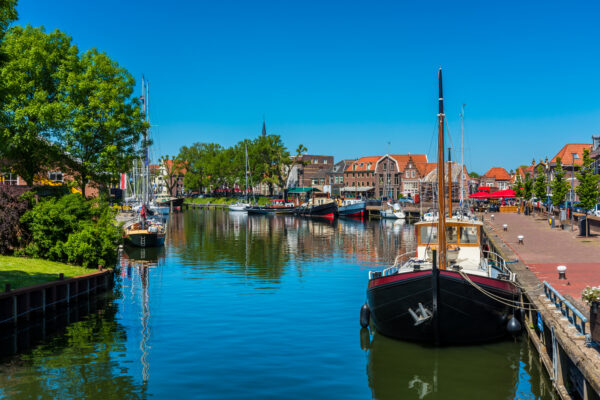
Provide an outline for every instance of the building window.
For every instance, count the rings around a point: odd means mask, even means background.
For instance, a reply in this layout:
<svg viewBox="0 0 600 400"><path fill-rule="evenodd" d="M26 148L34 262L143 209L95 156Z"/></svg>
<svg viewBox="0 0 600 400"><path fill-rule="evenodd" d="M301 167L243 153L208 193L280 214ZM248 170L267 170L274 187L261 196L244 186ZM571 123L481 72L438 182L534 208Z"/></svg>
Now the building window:
<svg viewBox="0 0 600 400"><path fill-rule="evenodd" d="M399 183L399 174L395 174L395 184L398 185Z"/></svg>
<svg viewBox="0 0 600 400"><path fill-rule="evenodd" d="M386 169L386 165L384 162L383 167L384 172Z"/></svg>
<svg viewBox="0 0 600 400"><path fill-rule="evenodd" d="M340 176L339 179L340 179L340 183L344 182L343 181L343 176Z"/></svg>
<svg viewBox="0 0 600 400"><path fill-rule="evenodd" d="M49 172L48 175L48 179L51 181L56 182L60 182L60 183L64 182L64 180L63 173L59 171L60 172Z"/></svg>
<svg viewBox="0 0 600 400"><path fill-rule="evenodd" d="M411 177L414 178L415 178L416 174L415 176L415 170L412 170L411 173Z"/></svg>
<svg viewBox="0 0 600 400"><path fill-rule="evenodd" d="M313 179L312 182L313 185L318 185L318 179Z"/></svg>
<svg viewBox="0 0 600 400"><path fill-rule="evenodd" d="M410 173L411 172L407 171L405 173L405 178L410 178Z"/></svg>
<svg viewBox="0 0 600 400"><path fill-rule="evenodd" d="M0 183L2 183L5 185L18 185L18 175L14 173L7 173L3 175L0 175Z"/></svg>
<svg viewBox="0 0 600 400"><path fill-rule="evenodd" d="M320 179L320 184L324 184L325 183L325 179L323 178Z"/></svg>
<svg viewBox="0 0 600 400"><path fill-rule="evenodd" d="M379 197L383 197L383 189L380 188L379 191Z"/></svg>
<svg viewBox="0 0 600 400"><path fill-rule="evenodd" d="M324 164L327 164L328 162L327 158L326 160L325 158L323 161Z"/></svg>

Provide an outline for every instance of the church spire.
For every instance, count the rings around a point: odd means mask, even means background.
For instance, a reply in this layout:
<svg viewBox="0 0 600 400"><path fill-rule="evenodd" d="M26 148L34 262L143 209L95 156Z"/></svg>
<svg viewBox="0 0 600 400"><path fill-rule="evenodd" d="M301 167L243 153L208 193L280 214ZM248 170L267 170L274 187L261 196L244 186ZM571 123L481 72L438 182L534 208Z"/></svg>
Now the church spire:
<svg viewBox="0 0 600 400"><path fill-rule="evenodd" d="M266 137L267 134L266 129L265 119L263 118L262 132L262 136L265 137Z"/></svg>

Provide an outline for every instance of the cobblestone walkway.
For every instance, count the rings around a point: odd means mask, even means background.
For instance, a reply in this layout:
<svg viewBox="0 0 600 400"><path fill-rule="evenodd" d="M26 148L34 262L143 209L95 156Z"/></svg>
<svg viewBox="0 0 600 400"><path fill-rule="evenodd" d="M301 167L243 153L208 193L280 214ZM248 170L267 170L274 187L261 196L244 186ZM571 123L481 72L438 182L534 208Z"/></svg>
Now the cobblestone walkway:
<svg viewBox="0 0 600 400"><path fill-rule="evenodd" d="M557 228L551 229L547 219L540 216L533 217L510 213L494 213L493 221L490 214L485 214L484 220L521 259L536 275L542 281L547 281L561 293L567 294L580 301L581 291L587 286L600 286L600 237L596 236L585 238L578 237L579 230L576 224L572 233L570 225L564 230ZM558 274L556 268L559 264L567 266L567 280L558 280ZM524 235L523 245L518 243L518 235ZM503 231L503 223L508 225L507 231Z"/></svg>

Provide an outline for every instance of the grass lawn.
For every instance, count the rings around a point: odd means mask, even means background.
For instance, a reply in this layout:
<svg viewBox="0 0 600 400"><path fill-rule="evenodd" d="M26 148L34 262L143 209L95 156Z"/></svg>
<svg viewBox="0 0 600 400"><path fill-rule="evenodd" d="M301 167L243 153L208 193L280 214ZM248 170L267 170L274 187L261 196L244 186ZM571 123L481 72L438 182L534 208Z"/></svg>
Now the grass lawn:
<svg viewBox="0 0 600 400"><path fill-rule="evenodd" d="M44 260L9 256L0 256L0 291L4 291L5 285L10 282L11 289L15 289L42 283L58 280L60 273L64 273L65 278L87 274L96 271L93 269Z"/></svg>

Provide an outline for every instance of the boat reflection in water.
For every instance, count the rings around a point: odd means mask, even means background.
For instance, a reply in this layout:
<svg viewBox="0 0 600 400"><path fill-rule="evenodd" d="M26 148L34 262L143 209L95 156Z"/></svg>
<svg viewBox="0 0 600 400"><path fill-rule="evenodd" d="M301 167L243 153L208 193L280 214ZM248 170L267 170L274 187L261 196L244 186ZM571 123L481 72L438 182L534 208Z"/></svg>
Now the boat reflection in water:
<svg viewBox="0 0 600 400"><path fill-rule="evenodd" d="M150 274L156 272L161 273L162 269L158 268L165 257L165 247L143 248L137 248L129 247L125 248L121 256L121 274L123 289L123 297L129 300L121 303L121 311L124 315L128 314L133 315L139 315L140 320L139 345L140 354L139 355L140 363L142 368L141 375L142 384L145 390L149 379L150 369L150 365L148 360L152 330L151 321L150 286ZM134 308L133 310L127 310L128 306Z"/></svg>
<svg viewBox="0 0 600 400"><path fill-rule="evenodd" d="M543 373L535 352L526 337L517 342L505 342L479 346L453 347L426 347L418 344L394 340L375 332L371 339L368 329L364 328L360 331L361 348L368 353L366 372L373 399L381 400L392 399L503 399L535 399L552 397L552 385Z"/></svg>

